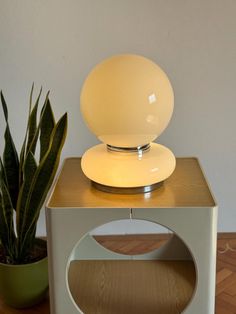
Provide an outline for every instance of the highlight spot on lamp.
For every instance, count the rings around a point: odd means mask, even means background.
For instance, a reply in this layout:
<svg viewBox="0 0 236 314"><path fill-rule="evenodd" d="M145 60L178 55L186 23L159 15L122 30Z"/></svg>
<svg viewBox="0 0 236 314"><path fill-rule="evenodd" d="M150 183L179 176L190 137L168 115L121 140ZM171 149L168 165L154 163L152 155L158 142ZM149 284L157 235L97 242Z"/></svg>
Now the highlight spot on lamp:
<svg viewBox="0 0 236 314"><path fill-rule="evenodd" d="M149 103L151 104L155 102L156 100L156 96L153 92L153 94L149 95L148 99L149 97Z"/></svg>
<svg viewBox="0 0 236 314"><path fill-rule="evenodd" d="M175 168L175 158L172 152L164 146L153 142L164 130L168 124L173 113L174 97L171 85L167 76L159 66L143 56L128 54L112 56L98 64L88 75L83 85L81 93L81 111L88 128L104 143L95 146L86 151L82 157L81 167L84 173L93 183L96 187L107 192L122 193L150 192L171 175Z"/></svg>

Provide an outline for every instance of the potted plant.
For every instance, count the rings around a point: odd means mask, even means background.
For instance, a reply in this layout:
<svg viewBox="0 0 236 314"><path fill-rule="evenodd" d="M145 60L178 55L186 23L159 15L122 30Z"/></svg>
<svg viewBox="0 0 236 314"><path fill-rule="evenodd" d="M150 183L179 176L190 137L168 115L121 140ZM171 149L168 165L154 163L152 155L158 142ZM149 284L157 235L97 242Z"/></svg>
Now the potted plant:
<svg viewBox="0 0 236 314"><path fill-rule="evenodd" d="M4 139L5 144L2 156L0 159L0 295L4 302L14 307L20 308L32 306L42 300L46 295L48 288L47 263L47 257L46 242L40 239L36 238L36 229L40 211L55 176L59 163L61 151L65 140L67 129L67 114L65 113L56 123L54 117L49 98L49 93L47 93L46 98L42 107L39 118L37 116L42 88L34 105L32 104L33 86L32 87L30 97L29 111L25 137L23 143L20 154L18 154L13 141L9 125L7 104L1 91L1 102L6 124Z"/></svg>

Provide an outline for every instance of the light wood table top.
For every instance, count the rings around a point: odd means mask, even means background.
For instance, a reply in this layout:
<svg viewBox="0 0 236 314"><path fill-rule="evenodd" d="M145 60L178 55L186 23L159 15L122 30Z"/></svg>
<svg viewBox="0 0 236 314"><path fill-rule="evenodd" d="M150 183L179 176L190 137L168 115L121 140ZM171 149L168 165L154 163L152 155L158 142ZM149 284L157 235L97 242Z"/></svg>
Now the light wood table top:
<svg viewBox="0 0 236 314"><path fill-rule="evenodd" d="M128 195L114 194L99 191L91 185L90 181L83 173L81 169L81 158L69 158L64 162L59 179L56 184L54 192L46 207L53 208L78 208L82 207L89 208L147 208L164 208L187 207L213 207L216 205L198 161L196 158L177 158L177 163L176 168L172 175L159 187L155 190L149 193Z"/></svg>

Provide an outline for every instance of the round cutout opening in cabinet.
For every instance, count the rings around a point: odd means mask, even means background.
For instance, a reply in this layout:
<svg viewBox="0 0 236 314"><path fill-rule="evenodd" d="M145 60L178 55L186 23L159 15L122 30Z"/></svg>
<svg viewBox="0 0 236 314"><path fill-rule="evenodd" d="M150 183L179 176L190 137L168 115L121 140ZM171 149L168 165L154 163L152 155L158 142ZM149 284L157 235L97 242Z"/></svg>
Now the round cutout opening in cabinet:
<svg viewBox="0 0 236 314"><path fill-rule="evenodd" d="M161 248L163 246L172 238L173 232L169 229L165 227L155 223L144 220L134 219L124 219L122 220L117 220L98 227L93 230L90 234L97 242L105 248L109 250L119 254L130 255L136 255L148 253Z"/></svg>
<svg viewBox="0 0 236 314"><path fill-rule="evenodd" d="M124 220L110 222L85 234L75 245L68 260L66 273L68 292L79 313L90 314L141 314L145 313L152 314L156 313L167 314L181 314L190 304L196 290L197 272L193 256L184 242L174 233L169 229L155 223L142 220L132 221ZM138 227L142 226L142 234L133 234ZM116 228L127 234L115 234ZM106 236L102 233L106 231Z"/></svg>

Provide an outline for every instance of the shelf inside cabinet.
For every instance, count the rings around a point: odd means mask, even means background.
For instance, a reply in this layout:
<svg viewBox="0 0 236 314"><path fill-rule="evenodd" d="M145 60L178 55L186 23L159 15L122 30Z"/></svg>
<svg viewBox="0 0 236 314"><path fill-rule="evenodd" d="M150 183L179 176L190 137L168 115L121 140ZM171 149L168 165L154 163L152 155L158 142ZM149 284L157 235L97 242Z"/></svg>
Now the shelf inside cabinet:
<svg viewBox="0 0 236 314"><path fill-rule="evenodd" d="M194 263L191 261L129 260L75 260L70 263L68 278L70 291L75 302L82 312L88 314L134 314L141 314L145 313L152 314L156 313L167 314L175 314L182 313L190 301L193 295L196 281L196 277Z"/></svg>

